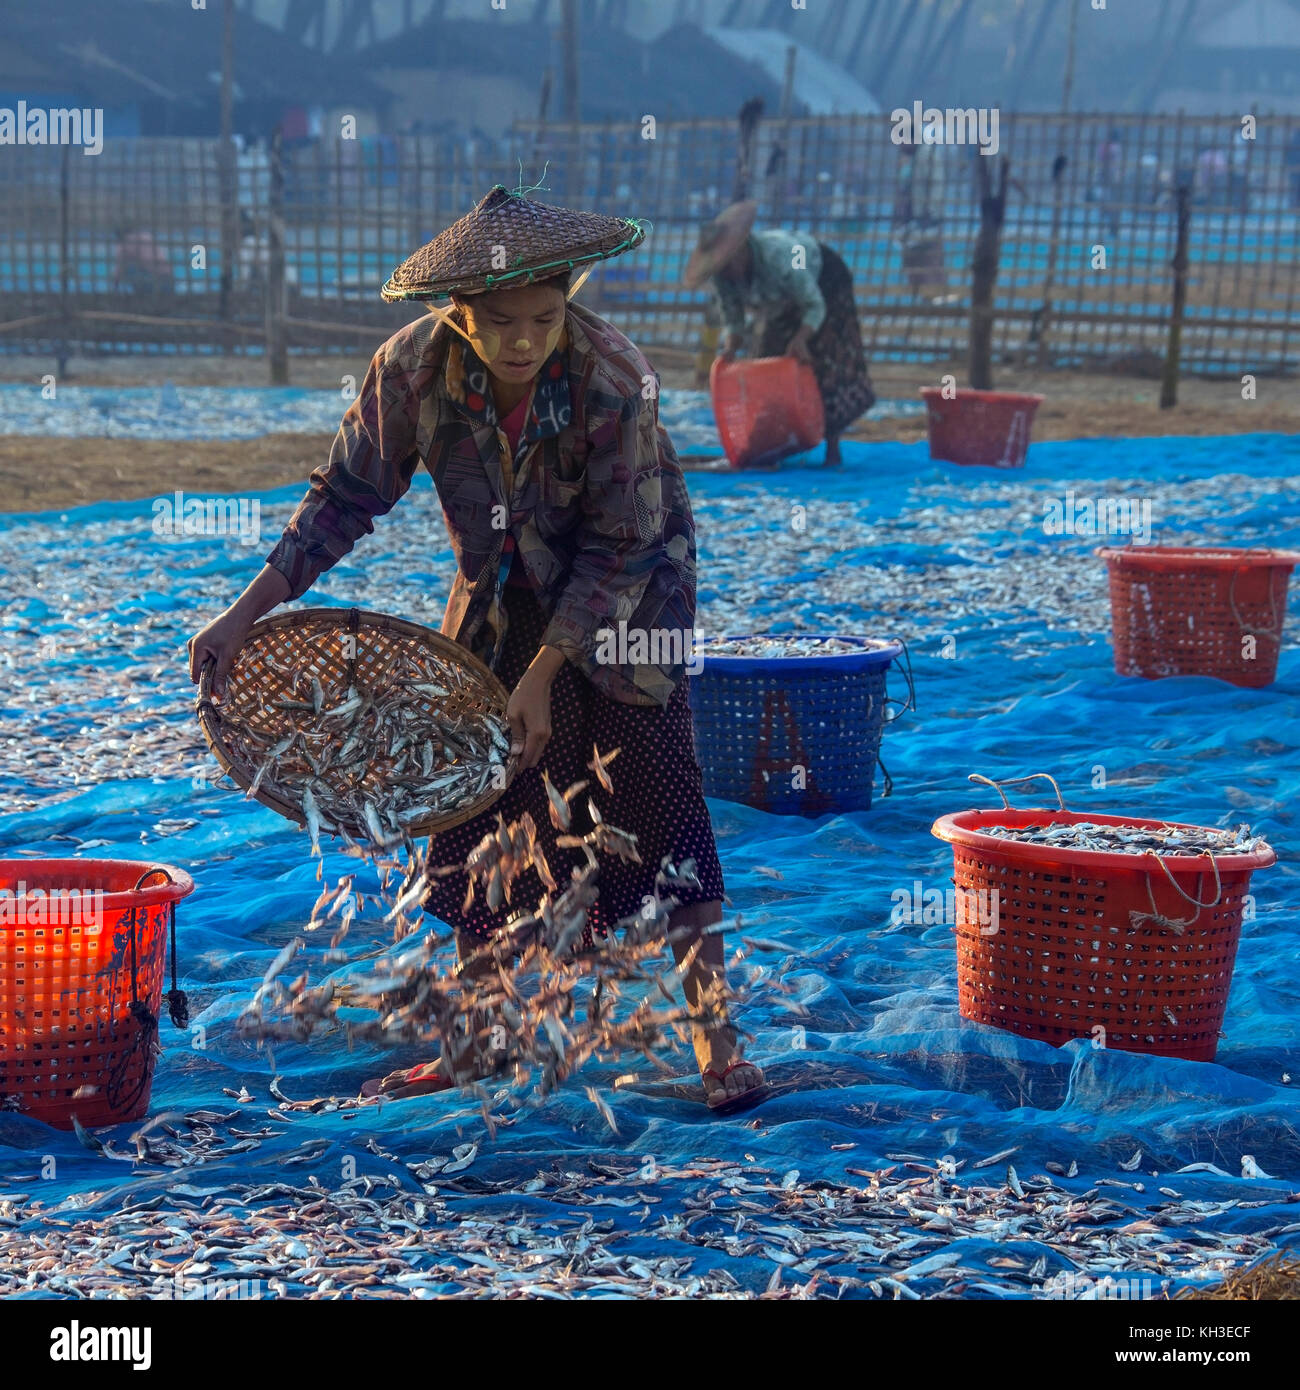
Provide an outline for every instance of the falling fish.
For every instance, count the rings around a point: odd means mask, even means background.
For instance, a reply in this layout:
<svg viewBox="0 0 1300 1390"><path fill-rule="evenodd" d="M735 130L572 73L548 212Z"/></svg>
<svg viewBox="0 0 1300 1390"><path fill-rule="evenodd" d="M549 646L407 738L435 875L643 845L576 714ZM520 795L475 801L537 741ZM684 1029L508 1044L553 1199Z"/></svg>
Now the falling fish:
<svg viewBox="0 0 1300 1390"><path fill-rule="evenodd" d="M617 1137L619 1132L612 1109L594 1087L588 1086L585 1090L587 1097L597 1109L613 1134Z"/></svg>
<svg viewBox="0 0 1300 1390"><path fill-rule="evenodd" d="M608 771L608 767L618 755L621 749L617 747L607 754L602 756L597 746L593 744L593 760L587 763L588 769L594 772L601 787L608 793L613 793L613 784Z"/></svg>

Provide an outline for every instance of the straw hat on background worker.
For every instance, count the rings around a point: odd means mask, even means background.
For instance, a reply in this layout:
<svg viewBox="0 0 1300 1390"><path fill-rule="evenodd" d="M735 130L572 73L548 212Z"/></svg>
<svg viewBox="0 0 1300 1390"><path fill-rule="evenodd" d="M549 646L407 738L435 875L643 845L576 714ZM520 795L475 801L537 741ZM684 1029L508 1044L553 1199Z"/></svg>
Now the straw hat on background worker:
<svg viewBox="0 0 1300 1390"><path fill-rule="evenodd" d="M697 247L690 257L682 275L682 281L687 289L696 289L709 280L738 253L752 231L759 205L753 200L746 200L732 205L702 228Z"/></svg>

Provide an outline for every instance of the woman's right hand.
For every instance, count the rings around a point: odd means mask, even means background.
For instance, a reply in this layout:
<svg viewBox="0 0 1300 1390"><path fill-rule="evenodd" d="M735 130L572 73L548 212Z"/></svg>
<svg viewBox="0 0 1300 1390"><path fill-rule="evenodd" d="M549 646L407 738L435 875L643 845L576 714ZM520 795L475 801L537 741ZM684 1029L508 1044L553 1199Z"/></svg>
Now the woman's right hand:
<svg viewBox="0 0 1300 1390"><path fill-rule="evenodd" d="M730 360L735 357L741 346L741 335L733 331L728 331L722 338L719 355L722 360Z"/></svg>
<svg viewBox="0 0 1300 1390"><path fill-rule="evenodd" d="M210 658L216 663L212 684L213 696L219 700L225 693L225 679L245 641L253 622L232 607L221 614L190 639L188 645L192 682L198 683L204 663Z"/></svg>

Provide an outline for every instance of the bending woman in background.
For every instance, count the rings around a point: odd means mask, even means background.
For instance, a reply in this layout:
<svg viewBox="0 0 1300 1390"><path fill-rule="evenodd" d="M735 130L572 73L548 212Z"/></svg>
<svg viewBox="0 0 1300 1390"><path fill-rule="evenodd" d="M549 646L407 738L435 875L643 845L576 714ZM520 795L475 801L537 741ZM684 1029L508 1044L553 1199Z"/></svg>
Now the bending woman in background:
<svg viewBox="0 0 1300 1390"><path fill-rule="evenodd" d="M734 204L702 229L698 245L683 273L683 284L692 290L712 279L724 326L721 355L728 358L744 346L753 357L793 356L812 367L823 400L827 464L840 464L839 435L875 403L848 266L831 247L811 236L777 229L753 232L758 203L751 200ZM746 330L749 311L756 318L752 330Z"/></svg>

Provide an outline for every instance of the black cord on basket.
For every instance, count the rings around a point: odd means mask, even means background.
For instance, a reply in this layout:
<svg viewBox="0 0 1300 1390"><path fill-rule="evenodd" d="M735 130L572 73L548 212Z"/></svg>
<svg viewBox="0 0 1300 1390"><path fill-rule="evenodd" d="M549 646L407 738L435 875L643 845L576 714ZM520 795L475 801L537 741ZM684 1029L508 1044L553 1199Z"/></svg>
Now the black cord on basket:
<svg viewBox="0 0 1300 1390"><path fill-rule="evenodd" d="M107 1084L106 1093L110 1106L115 1110L130 1109L150 1084L150 1072L148 1061L148 1051L154 1044L158 1029L157 1019L144 1003L134 999L129 1009L138 1026L135 1037L130 1047L123 1052ZM123 1097L122 1090L128 1068L136 1053L145 1051L145 1058L139 1069L138 1080L128 1096Z"/></svg>
<svg viewBox="0 0 1300 1390"><path fill-rule="evenodd" d="M889 722L900 717L910 710L916 710L916 698L914 678L910 658L910 652L904 638L894 635L887 640L896 641L902 649L903 663L902 669L909 693L907 701L901 701L886 694L885 703L896 703L901 705L900 711Z"/></svg>
<svg viewBox="0 0 1300 1390"><path fill-rule="evenodd" d="M174 1027L183 1028L188 1025L189 1013L187 996L178 986L177 975L176 904L173 900L168 903L171 971L171 989L167 996L170 1017ZM134 888L139 889L146 879L156 873L162 873L169 882L175 882L165 868L159 867L146 871L137 882ZM133 971L132 985L133 1003L139 998L135 980L135 941L133 933L132 943Z"/></svg>
<svg viewBox="0 0 1300 1390"><path fill-rule="evenodd" d="M137 1025L136 1035L128 1049L122 1053L106 1086L107 1099L114 1110L128 1109L135 1104L149 1084L148 1049L152 1047L158 1031L157 1018L138 995L138 965L137 936L139 913L135 907L129 909L131 940L131 997L130 1012ZM142 1050L146 1053L137 1084L128 1096L124 1097L122 1091L128 1068L136 1053Z"/></svg>
<svg viewBox="0 0 1300 1390"><path fill-rule="evenodd" d="M174 1026L185 1029L189 1021L189 1012L187 995L178 987L177 976L176 911L176 905L174 901L169 904L170 960L171 964L171 989L167 995L169 1015Z"/></svg>

